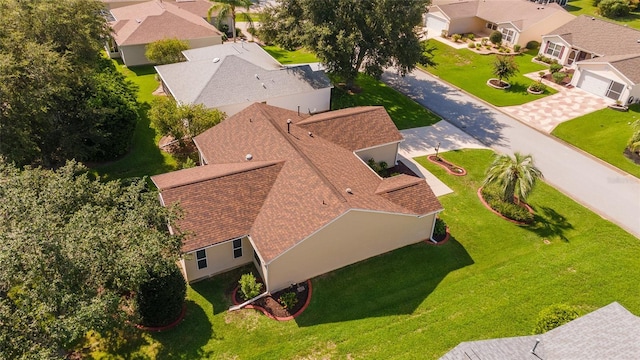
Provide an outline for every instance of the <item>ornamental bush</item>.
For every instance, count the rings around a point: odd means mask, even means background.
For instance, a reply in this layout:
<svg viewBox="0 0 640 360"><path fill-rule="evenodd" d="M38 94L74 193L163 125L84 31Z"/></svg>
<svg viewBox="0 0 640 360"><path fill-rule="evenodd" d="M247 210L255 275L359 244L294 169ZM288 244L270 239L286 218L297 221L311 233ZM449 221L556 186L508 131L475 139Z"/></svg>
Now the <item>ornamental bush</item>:
<svg viewBox="0 0 640 360"><path fill-rule="evenodd" d="M501 32L496 30L497 31L494 31L490 34L489 39L494 45L497 45L501 43L502 42L502 38L503 36Z"/></svg>
<svg viewBox="0 0 640 360"><path fill-rule="evenodd" d="M540 45L540 43L534 40L527 42L526 46L525 47L530 50L538 49Z"/></svg>
<svg viewBox="0 0 640 360"><path fill-rule="evenodd" d="M507 218L513 220L525 223L531 223L534 219L534 215L529 212L527 208L512 203L506 202L501 199L501 193L497 186L488 185L483 188L481 193L483 198L491 208Z"/></svg>
<svg viewBox="0 0 640 360"><path fill-rule="evenodd" d="M242 296L244 300L248 300L253 298L259 295L262 289L263 284L257 282L255 277L252 273L248 273L242 275L239 281L240 291Z"/></svg>
<svg viewBox="0 0 640 360"><path fill-rule="evenodd" d="M436 218L436 220L433 233L434 236L442 236L446 234L446 222L440 218Z"/></svg>
<svg viewBox="0 0 640 360"><path fill-rule="evenodd" d="M521 45L517 44L516 43L513 47L514 52L520 52L521 48Z"/></svg>
<svg viewBox="0 0 640 360"><path fill-rule="evenodd" d="M462 36L459 34L456 34L452 35L452 40L455 42L459 42L461 40Z"/></svg>
<svg viewBox="0 0 640 360"><path fill-rule="evenodd" d="M546 85L545 85L540 81L535 81L537 82L533 82L529 87L530 90L536 92L542 92L546 90Z"/></svg>
<svg viewBox="0 0 640 360"><path fill-rule="evenodd" d="M556 73L563 69L563 67L562 65L557 63L552 63L554 64L551 64L549 69L552 74L555 73Z"/></svg>
<svg viewBox="0 0 640 360"><path fill-rule="evenodd" d="M601 15L608 18L614 18L627 16L630 12L631 6L628 0L602 0L598 6L598 10Z"/></svg>
<svg viewBox="0 0 640 360"><path fill-rule="evenodd" d="M559 84L563 81L566 76L566 74L562 72L555 72L557 73L552 73L552 77L554 82Z"/></svg>
<svg viewBox="0 0 640 360"><path fill-rule="evenodd" d="M279 301L285 309L291 309L296 305L298 301L296 293L292 292L286 292L279 297Z"/></svg>
<svg viewBox="0 0 640 360"><path fill-rule="evenodd" d="M140 286L136 296L137 311L141 319L141 324L146 326L159 327L168 325L175 321L179 316L182 310L186 295L186 283L177 265L172 263L167 265L162 271L157 271L151 274L151 278Z"/></svg>
<svg viewBox="0 0 640 360"><path fill-rule="evenodd" d="M579 317L579 313L574 307L564 304L554 304L540 311L533 333L536 334L541 334L565 324Z"/></svg>

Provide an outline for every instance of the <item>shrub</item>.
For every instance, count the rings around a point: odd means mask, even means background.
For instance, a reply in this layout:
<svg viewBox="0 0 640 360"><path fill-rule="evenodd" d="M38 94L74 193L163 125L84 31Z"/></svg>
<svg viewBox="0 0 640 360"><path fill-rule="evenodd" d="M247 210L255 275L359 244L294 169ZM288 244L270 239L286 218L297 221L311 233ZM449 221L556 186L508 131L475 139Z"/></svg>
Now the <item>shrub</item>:
<svg viewBox="0 0 640 360"><path fill-rule="evenodd" d="M491 208L507 218L513 220L525 223L531 223L534 219L534 215L529 212L527 208L512 203L506 202L501 199L501 191L495 186L488 185L483 188L481 193L483 198Z"/></svg>
<svg viewBox="0 0 640 360"><path fill-rule="evenodd" d="M468 48L472 48L472 49L476 47L475 43L471 42L468 43Z"/></svg>
<svg viewBox="0 0 640 360"><path fill-rule="evenodd" d="M530 50L534 50L539 48L540 44L540 43L534 40L527 42L527 43L525 47Z"/></svg>
<svg viewBox="0 0 640 360"><path fill-rule="evenodd" d="M521 45L517 44L516 43L513 47L514 52L520 52L521 48Z"/></svg>
<svg viewBox="0 0 640 360"><path fill-rule="evenodd" d="M559 84L563 81L566 76L566 74L562 72L555 72L557 73L552 73L552 77L554 82L558 84Z"/></svg>
<svg viewBox="0 0 640 360"><path fill-rule="evenodd" d="M385 161L380 162L376 162L373 158L370 158L367 162L368 166L373 170L381 177L388 177L388 165Z"/></svg>
<svg viewBox="0 0 640 360"><path fill-rule="evenodd" d="M438 217L436 220L433 233L434 236L444 236L446 233L446 222L440 218Z"/></svg>
<svg viewBox="0 0 640 360"><path fill-rule="evenodd" d="M257 282L255 277L252 273L248 273L242 275L239 281L240 290L242 295L245 300L251 299L259 295L263 285Z"/></svg>
<svg viewBox="0 0 640 360"><path fill-rule="evenodd" d="M529 87L530 90L536 92L542 92L546 90L546 86L540 81L535 81L537 82L533 82Z"/></svg>
<svg viewBox="0 0 640 360"><path fill-rule="evenodd" d="M180 315L185 300L186 292L186 283L178 267L174 264L169 264L163 272L151 274L151 278L141 285L136 295L136 308L143 325L156 327L165 326L176 320Z"/></svg>
<svg viewBox="0 0 640 360"><path fill-rule="evenodd" d="M145 56L152 62L156 64L168 64L180 62L185 60L182 51L189 49L189 44L185 41L180 40L176 38L169 38L156 41L145 46Z"/></svg>
<svg viewBox="0 0 640 360"><path fill-rule="evenodd" d="M472 41L475 39L475 35L472 33L471 33L467 35L467 38Z"/></svg>
<svg viewBox="0 0 640 360"><path fill-rule="evenodd" d="M602 0L598 6L598 10L601 15L608 18L614 18L621 17L629 15L631 6L628 0Z"/></svg>
<svg viewBox="0 0 640 360"><path fill-rule="evenodd" d="M549 69L552 74L556 73L563 69L563 67L562 65L557 63L552 63L554 64L551 64Z"/></svg>
<svg viewBox="0 0 640 360"><path fill-rule="evenodd" d="M296 305L298 301L296 293L292 292L286 292L279 297L279 302L282 304L285 309L291 309Z"/></svg>
<svg viewBox="0 0 640 360"><path fill-rule="evenodd" d="M496 76L500 81L507 80L515 75L519 70L517 64L512 56L497 55L495 60L493 64L492 74Z"/></svg>
<svg viewBox="0 0 640 360"><path fill-rule="evenodd" d="M452 34L452 39L454 42L458 42L463 37L459 34L454 34L453 36Z"/></svg>
<svg viewBox="0 0 640 360"><path fill-rule="evenodd" d="M446 38L448 37L448 31L446 30L441 30L441 37Z"/></svg>
<svg viewBox="0 0 640 360"><path fill-rule="evenodd" d="M480 49L482 47L481 43L475 43L475 47L478 49Z"/></svg>
<svg viewBox="0 0 640 360"><path fill-rule="evenodd" d="M494 31L490 34L489 39L494 45L497 45L501 43L502 42L502 38L503 36L501 32L496 30L497 31Z"/></svg>
<svg viewBox="0 0 640 360"><path fill-rule="evenodd" d="M486 46L489 40L488 38L482 38L481 40L481 44L482 46Z"/></svg>
<svg viewBox="0 0 640 360"><path fill-rule="evenodd" d="M539 314L533 333L536 334L541 334L567 323L579 317L579 314L574 307L564 304L555 304L543 309Z"/></svg>

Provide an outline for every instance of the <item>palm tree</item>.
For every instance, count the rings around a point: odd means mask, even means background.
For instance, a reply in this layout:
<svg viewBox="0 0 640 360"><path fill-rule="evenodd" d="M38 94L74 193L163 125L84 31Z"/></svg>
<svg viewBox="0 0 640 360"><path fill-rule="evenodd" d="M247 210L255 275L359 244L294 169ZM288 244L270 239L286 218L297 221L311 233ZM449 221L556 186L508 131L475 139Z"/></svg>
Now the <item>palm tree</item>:
<svg viewBox="0 0 640 360"><path fill-rule="evenodd" d="M218 25L225 19L230 16L232 20L232 36L235 43L236 39L236 7L243 8L248 12L253 2L252 0L210 0L213 4L208 11L208 18L210 22L213 13L217 13ZM249 27L253 27L252 21L249 15L244 12L240 12L249 23Z"/></svg>
<svg viewBox="0 0 640 360"><path fill-rule="evenodd" d="M487 175L484 181L484 186L494 184L498 186L502 193L502 198L504 201L519 204L520 201L525 201L534 186L537 179L543 177L541 171L535 167L533 159L531 155L523 155L517 152L512 157L505 154L496 156L491 166L487 172Z"/></svg>
<svg viewBox="0 0 640 360"><path fill-rule="evenodd" d="M499 79L500 84L504 83L503 82L503 78L506 82L510 78L517 74L518 70L518 65L515 61L513 56L496 55L495 62L494 60L492 73Z"/></svg>

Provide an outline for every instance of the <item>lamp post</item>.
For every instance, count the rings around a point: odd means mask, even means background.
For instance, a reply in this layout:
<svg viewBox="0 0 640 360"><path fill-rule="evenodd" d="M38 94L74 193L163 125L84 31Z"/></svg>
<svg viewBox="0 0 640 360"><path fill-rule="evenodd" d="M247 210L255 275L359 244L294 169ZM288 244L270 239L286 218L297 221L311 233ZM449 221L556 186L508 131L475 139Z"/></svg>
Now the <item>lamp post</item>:
<svg viewBox="0 0 640 360"><path fill-rule="evenodd" d="M438 151L439 153L440 142L438 142L437 146L434 148L436 152L435 154L436 160L439 160Z"/></svg>

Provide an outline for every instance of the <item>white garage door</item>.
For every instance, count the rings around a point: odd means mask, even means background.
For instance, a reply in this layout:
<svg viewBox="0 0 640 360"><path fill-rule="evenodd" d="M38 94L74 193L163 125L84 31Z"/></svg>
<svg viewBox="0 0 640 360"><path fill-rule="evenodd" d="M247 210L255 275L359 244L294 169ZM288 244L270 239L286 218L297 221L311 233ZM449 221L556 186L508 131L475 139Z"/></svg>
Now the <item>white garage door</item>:
<svg viewBox="0 0 640 360"><path fill-rule="evenodd" d="M448 30L448 21L439 17L435 16L431 14L426 14L426 21L427 35L429 38L439 36L441 36L442 30Z"/></svg>
<svg viewBox="0 0 640 360"><path fill-rule="evenodd" d="M583 71L580 79L577 85L580 88L596 95L604 97L606 94L610 86L612 81L601 76L588 71Z"/></svg>

